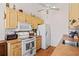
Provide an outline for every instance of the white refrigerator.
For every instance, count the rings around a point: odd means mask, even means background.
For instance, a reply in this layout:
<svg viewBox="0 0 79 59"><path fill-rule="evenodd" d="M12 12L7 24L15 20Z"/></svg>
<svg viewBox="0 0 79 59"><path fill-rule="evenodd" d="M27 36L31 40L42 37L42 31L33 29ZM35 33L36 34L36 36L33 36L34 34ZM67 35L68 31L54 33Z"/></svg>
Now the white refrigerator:
<svg viewBox="0 0 79 59"><path fill-rule="evenodd" d="M47 47L51 45L51 33L50 26L47 24L41 24L43 25L39 25L37 29L37 35L41 35L42 37L42 41L41 48L44 49L49 48Z"/></svg>

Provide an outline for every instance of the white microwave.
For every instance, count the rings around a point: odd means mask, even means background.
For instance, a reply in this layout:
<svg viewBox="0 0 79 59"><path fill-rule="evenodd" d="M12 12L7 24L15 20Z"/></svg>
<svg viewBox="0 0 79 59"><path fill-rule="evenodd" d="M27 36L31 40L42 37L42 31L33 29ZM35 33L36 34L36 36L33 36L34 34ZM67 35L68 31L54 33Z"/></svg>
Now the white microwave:
<svg viewBox="0 0 79 59"><path fill-rule="evenodd" d="M23 22L19 23L18 22L17 30L20 31L28 31L32 30L32 28L30 24Z"/></svg>

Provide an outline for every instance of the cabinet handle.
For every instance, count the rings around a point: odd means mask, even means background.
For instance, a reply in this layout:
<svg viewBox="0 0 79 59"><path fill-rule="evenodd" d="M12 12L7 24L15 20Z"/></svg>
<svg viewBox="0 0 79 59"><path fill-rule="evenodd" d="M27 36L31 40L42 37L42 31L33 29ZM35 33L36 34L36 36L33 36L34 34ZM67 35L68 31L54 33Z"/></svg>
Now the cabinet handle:
<svg viewBox="0 0 79 59"><path fill-rule="evenodd" d="M4 11L4 19L6 19L6 15Z"/></svg>

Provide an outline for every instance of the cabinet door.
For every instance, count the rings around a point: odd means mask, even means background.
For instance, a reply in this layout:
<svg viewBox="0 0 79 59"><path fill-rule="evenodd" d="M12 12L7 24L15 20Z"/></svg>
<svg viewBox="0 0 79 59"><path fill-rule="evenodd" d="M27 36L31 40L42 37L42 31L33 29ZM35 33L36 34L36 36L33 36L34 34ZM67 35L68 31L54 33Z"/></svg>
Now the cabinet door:
<svg viewBox="0 0 79 59"><path fill-rule="evenodd" d="M36 18L38 24L43 24L43 20L39 18Z"/></svg>
<svg viewBox="0 0 79 59"><path fill-rule="evenodd" d="M37 28L38 22L37 22L35 17L32 17L32 28L35 29Z"/></svg>
<svg viewBox="0 0 79 59"><path fill-rule="evenodd" d="M38 24L43 24L44 22L42 19L38 18Z"/></svg>
<svg viewBox="0 0 79 59"><path fill-rule="evenodd" d="M13 52L12 50L13 53L13 56L21 56L21 47L16 47L18 48L13 48Z"/></svg>
<svg viewBox="0 0 79 59"><path fill-rule="evenodd" d="M12 28L16 28L17 24L17 11L16 11L12 9L10 11L10 21L9 19L10 23L9 21L9 27Z"/></svg>
<svg viewBox="0 0 79 59"><path fill-rule="evenodd" d="M32 17L32 27L34 28L38 28L36 27L40 24L43 24L43 20L39 19L41 18L36 17Z"/></svg>
<svg viewBox="0 0 79 59"><path fill-rule="evenodd" d="M18 42L18 43L13 44L12 47L12 52L13 56L21 56L21 43Z"/></svg>
<svg viewBox="0 0 79 59"><path fill-rule="evenodd" d="M39 50L41 47L41 39L37 39L36 42L36 50Z"/></svg>
<svg viewBox="0 0 79 59"><path fill-rule="evenodd" d="M79 4L77 3L72 3L70 4L69 5L69 19L72 19L70 20L75 19L77 20L79 17Z"/></svg>
<svg viewBox="0 0 79 59"><path fill-rule="evenodd" d="M27 23L32 24L32 16L28 15L26 15L25 18Z"/></svg>
<svg viewBox="0 0 79 59"><path fill-rule="evenodd" d="M26 15L26 22L30 24L32 27L32 28L36 28L37 22L36 22L34 17L30 15Z"/></svg>
<svg viewBox="0 0 79 59"><path fill-rule="evenodd" d="M18 12L18 22L25 22L25 14L21 12Z"/></svg>
<svg viewBox="0 0 79 59"><path fill-rule="evenodd" d="M0 44L0 56L7 56L7 43L5 42L1 43Z"/></svg>
<svg viewBox="0 0 79 59"><path fill-rule="evenodd" d="M16 28L17 24L17 12L14 10L10 8L6 8L5 13L6 13L5 26L7 28Z"/></svg>
<svg viewBox="0 0 79 59"><path fill-rule="evenodd" d="M10 10L11 9L7 8L5 10L6 17L5 22L5 28L9 28L9 18Z"/></svg>
<svg viewBox="0 0 79 59"><path fill-rule="evenodd" d="M26 19L25 17L27 23L31 24L33 29L37 28L38 24L43 24L43 20L40 19L36 17L34 17L30 15L26 15Z"/></svg>
<svg viewBox="0 0 79 59"><path fill-rule="evenodd" d="M11 43L12 42L9 43L8 41L8 56L21 56L22 52L21 54L22 49L21 51L22 48L21 47L21 42L17 42Z"/></svg>
<svg viewBox="0 0 79 59"><path fill-rule="evenodd" d="M39 50L41 47L41 37L40 36L36 38L36 50Z"/></svg>

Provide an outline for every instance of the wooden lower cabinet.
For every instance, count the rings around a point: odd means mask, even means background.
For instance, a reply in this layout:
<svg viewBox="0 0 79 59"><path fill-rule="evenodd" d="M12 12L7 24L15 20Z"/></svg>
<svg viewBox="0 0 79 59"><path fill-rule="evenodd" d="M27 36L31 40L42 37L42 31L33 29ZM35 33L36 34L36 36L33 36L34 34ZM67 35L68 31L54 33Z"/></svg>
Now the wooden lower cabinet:
<svg viewBox="0 0 79 59"><path fill-rule="evenodd" d="M19 42L17 38L16 41L12 42L14 40L11 40L10 42L6 42L8 43L8 56L21 56L21 42L20 40Z"/></svg>
<svg viewBox="0 0 79 59"><path fill-rule="evenodd" d="M36 51L38 51L41 47L41 36L37 36L36 39Z"/></svg>
<svg viewBox="0 0 79 59"><path fill-rule="evenodd" d="M14 57L15 56L21 56L21 48L19 47L15 48L14 47L12 52Z"/></svg>
<svg viewBox="0 0 79 59"><path fill-rule="evenodd" d="M7 43L5 42L0 42L0 56L7 56Z"/></svg>

